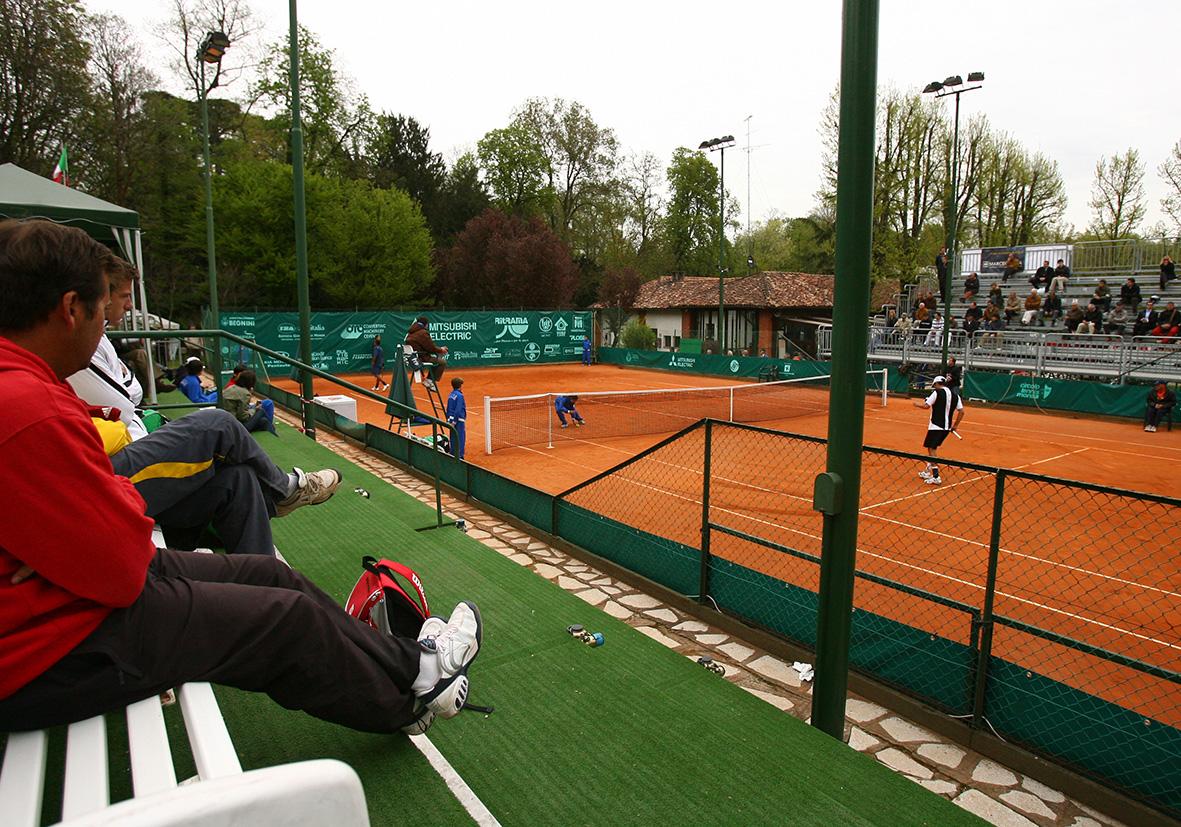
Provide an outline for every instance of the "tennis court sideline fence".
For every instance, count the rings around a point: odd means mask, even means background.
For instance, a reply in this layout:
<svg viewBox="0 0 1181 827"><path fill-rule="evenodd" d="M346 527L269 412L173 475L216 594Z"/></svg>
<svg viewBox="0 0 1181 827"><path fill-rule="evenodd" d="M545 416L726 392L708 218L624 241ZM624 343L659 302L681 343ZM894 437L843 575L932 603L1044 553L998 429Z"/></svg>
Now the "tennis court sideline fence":
<svg viewBox="0 0 1181 827"><path fill-rule="evenodd" d="M875 448L865 448L850 668L1139 800L1173 818L1181 817L1181 643L1177 635L1179 563L1164 539L1181 536L1181 500L954 461L942 461L944 486L922 486L916 475L926 457ZM703 419L596 477L553 496L375 426L353 422L316 405L316 421L524 522L667 587L807 648L815 648L822 516L811 508L811 480L824 468L827 440L732 423ZM267 390L277 403L298 410L298 397L273 386Z"/></svg>

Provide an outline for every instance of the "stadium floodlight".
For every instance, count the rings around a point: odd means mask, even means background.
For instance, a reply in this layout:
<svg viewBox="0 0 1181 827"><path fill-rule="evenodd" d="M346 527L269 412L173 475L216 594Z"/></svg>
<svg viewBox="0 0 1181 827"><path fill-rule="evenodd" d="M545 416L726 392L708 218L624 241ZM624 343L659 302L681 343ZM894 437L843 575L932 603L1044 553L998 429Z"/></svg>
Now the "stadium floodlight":
<svg viewBox="0 0 1181 827"><path fill-rule="evenodd" d="M950 190L948 199L946 235L946 247L949 260L945 269L944 282L941 286L944 295L950 299L952 278L956 275L956 249L959 171L959 125L960 97L963 93L982 88L982 85L964 86L961 75L948 76L942 83L936 81L930 83L923 89L923 93L936 93L936 97L940 98L955 95L955 107ZM944 324L942 347L942 369L946 372L948 361L948 353L951 324ZM968 74L968 82L979 84L984 81L984 72L976 71Z"/></svg>
<svg viewBox="0 0 1181 827"><path fill-rule="evenodd" d="M198 47L198 57L205 62L212 64L220 62L225 52L231 45L230 38L222 31L210 31Z"/></svg>
<svg viewBox="0 0 1181 827"><path fill-rule="evenodd" d="M724 150L735 145L735 139L733 135L726 135L700 142L699 150L720 151L719 178L719 259L718 269L719 283L719 317L718 321L719 345L722 352L726 351L725 336L724 279L726 272L724 257L724 246L725 242L724 227L725 200L724 177Z"/></svg>

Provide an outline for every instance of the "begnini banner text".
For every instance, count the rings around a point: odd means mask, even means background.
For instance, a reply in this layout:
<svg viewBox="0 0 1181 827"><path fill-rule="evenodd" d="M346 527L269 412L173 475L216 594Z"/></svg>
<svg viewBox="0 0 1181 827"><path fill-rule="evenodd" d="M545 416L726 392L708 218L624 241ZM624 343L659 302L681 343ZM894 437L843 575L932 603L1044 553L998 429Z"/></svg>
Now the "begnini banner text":
<svg viewBox="0 0 1181 827"><path fill-rule="evenodd" d="M380 335L387 361L400 346L413 320L420 315L428 316L430 333L437 345L449 347L449 365L469 367L574 361L581 358L583 338L591 335L592 317L590 312L566 311L503 311L425 312L316 312L311 315L312 364L316 368L334 373L364 372L370 368L374 335ZM249 313L228 311L221 314L221 328L291 357L299 356L299 314L283 312ZM249 348L223 343L223 357L228 369L236 362L250 363ZM267 358L266 370L284 375L291 369L283 363Z"/></svg>

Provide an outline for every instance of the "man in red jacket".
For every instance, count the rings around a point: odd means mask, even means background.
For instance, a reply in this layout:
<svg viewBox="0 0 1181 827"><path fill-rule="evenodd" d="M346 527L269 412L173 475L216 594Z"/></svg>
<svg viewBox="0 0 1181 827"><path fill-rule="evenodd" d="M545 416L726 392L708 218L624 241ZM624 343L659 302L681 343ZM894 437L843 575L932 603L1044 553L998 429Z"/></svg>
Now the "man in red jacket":
<svg viewBox="0 0 1181 827"><path fill-rule="evenodd" d="M384 635L349 615L309 580L270 556L206 554L154 549L143 500L128 479L115 475L87 407L62 379L87 365L102 334L108 287L103 267L108 251L80 230L41 221L5 221L0 228L0 422L0 642L0 731L36 729L102 714L188 681L210 681L267 693L281 705L357 729L379 732L422 731L436 716L451 717L461 709L468 690L467 670L481 646L482 624L474 604L460 602L448 620L429 618L418 640Z"/></svg>

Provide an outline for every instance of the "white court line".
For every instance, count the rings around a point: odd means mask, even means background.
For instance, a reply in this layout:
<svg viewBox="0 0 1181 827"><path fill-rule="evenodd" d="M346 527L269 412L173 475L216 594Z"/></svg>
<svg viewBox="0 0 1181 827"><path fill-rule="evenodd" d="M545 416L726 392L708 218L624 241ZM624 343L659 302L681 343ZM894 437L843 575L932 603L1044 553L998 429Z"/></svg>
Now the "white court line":
<svg viewBox="0 0 1181 827"><path fill-rule="evenodd" d="M996 595L1029 605L1085 623L1094 625L1181 652L1181 646L1108 623L1012 594L998 589ZM978 590L983 592L984 586L967 580L880 554L858 547L857 553L862 554ZM737 517L817 540L821 540L821 536L732 510L711 504L711 509ZM696 504L701 505L701 500L656 486L619 476L622 481Z"/></svg>
<svg viewBox="0 0 1181 827"><path fill-rule="evenodd" d="M426 735L414 735L408 737L412 743L424 756L444 781L452 793L477 824L483 827L501 827L499 822Z"/></svg>
<svg viewBox="0 0 1181 827"><path fill-rule="evenodd" d="M863 513L870 509L903 501L909 499L928 495L933 493L938 489L944 490L984 479L989 479L993 476L985 473L947 486L928 486L926 490L920 492L862 507L861 512ZM1047 458L1016 467L1010 470L1020 471L1041 464L1059 459L1091 449L1084 447Z"/></svg>

